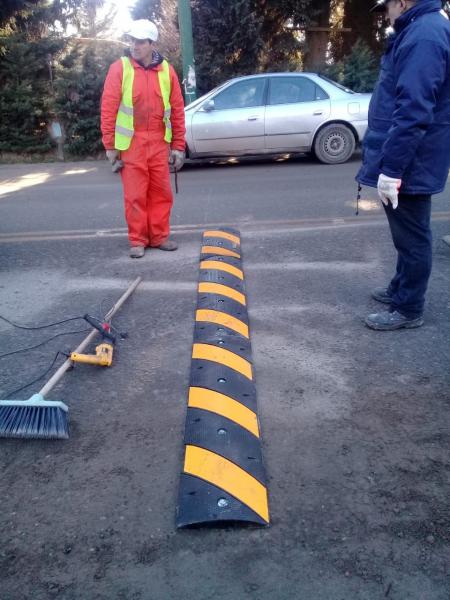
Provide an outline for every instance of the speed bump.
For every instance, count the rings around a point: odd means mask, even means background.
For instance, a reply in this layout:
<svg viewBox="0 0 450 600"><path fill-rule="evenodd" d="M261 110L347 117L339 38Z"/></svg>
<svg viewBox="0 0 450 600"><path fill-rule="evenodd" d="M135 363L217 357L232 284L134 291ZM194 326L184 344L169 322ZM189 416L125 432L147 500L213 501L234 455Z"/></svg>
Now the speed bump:
<svg viewBox="0 0 450 600"><path fill-rule="evenodd" d="M217 229L204 232L202 241L189 392L184 442L185 447L183 469L181 474L176 526L181 527L198 524L231 521L251 522L263 525L270 524L266 478L261 448L261 432L257 414L256 392L240 239L240 233L231 229Z"/></svg>

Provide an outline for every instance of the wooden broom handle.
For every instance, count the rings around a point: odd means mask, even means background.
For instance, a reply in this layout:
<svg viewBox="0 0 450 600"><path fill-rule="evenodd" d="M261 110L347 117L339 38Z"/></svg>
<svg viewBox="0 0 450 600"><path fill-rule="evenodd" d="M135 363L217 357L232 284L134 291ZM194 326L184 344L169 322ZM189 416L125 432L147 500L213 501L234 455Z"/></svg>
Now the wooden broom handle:
<svg viewBox="0 0 450 600"><path fill-rule="evenodd" d="M69 357L59 368L39 392L44 398L48 393L59 381L67 370L72 367L73 362ZM142 277L137 277L116 303L104 317L105 322L109 321L113 316L121 307L128 298L135 290L142 280ZM93 329L74 351L77 353L81 353L85 348L95 337L99 333L97 329Z"/></svg>

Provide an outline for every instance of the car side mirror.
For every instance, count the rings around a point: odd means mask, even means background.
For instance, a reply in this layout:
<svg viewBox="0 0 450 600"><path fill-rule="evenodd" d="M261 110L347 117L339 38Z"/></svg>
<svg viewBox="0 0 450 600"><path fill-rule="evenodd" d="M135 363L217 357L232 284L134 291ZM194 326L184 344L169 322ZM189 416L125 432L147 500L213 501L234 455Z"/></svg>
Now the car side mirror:
<svg viewBox="0 0 450 600"><path fill-rule="evenodd" d="M203 109L205 112L209 112L215 109L215 104L213 99L211 99L204 104Z"/></svg>

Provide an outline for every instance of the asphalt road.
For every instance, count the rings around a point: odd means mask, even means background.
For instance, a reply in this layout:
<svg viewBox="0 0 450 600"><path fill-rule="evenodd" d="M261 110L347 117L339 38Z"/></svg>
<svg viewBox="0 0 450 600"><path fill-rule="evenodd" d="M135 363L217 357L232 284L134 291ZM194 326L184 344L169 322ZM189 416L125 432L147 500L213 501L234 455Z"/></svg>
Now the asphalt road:
<svg viewBox="0 0 450 600"><path fill-rule="evenodd" d="M278 163L268 160L238 164L194 165L181 172L173 216L173 232L181 247L174 253L151 251L140 261L128 259L119 181L102 162L0 166L0 314L21 324L36 325L88 312L101 316L138 274L145 280L114 320L130 336L118 345L113 367L106 371L83 365L68 373L49 397L61 399L70 406L71 434L67 442L0 440L0 600L114 600L243 600L447 600L450 596L449 424L450 249L440 238L450 232L450 188L433 202L434 266L423 328L382 334L368 330L361 320L380 306L369 297L371 288L389 281L395 258L385 219L373 191L364 190L359 217L354 214L356 160L334 168L301 158ZM175 530L175 517L186 408L201 233L212 224L233 226L241 230L263 449L268 476L271 526L266 528L234 526ZM34 350L2 358L2 354L36 344L57 332L78 330L77 322L41 331L22 331L0 321L0 394L2 398L45 371L58 351L70 351L85 334L61 336ZM41 387L37 384L13 396L24 399Z"/></svg>

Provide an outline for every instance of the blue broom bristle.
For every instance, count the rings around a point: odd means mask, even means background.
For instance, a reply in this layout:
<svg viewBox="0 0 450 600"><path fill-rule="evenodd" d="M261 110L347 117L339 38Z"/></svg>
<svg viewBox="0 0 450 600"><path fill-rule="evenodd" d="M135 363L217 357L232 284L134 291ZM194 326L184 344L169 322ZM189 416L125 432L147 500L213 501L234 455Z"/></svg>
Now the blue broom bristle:
<svg viewBox="0 0 450 600"><path fill-rule="evenodd" d="M23 403L20 405L12 405L0 406L0 438L56 439L69 439L68 426L68 413L59 406L39 406L33 405L27 406Z"/></svg>

